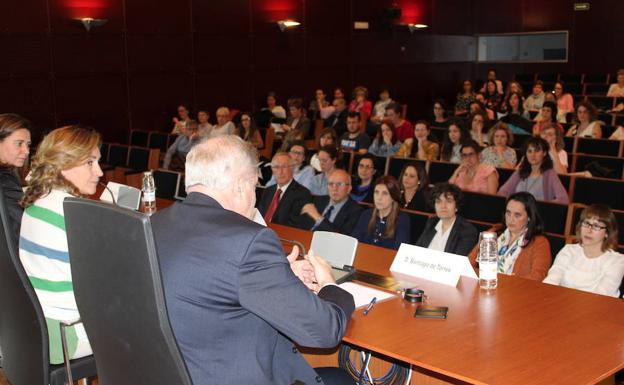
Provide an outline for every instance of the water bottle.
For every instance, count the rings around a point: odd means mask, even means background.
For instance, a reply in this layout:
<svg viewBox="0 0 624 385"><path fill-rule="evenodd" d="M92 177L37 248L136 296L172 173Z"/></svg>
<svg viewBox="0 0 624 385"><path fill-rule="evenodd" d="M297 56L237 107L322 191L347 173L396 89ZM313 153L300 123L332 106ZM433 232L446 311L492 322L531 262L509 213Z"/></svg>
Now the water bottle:
<svg viewBox="0 0 624 385"><path fill-rule="evenodd" d="M495 289L497 286L497 281L498 259L497 246L496 233L492 232L482 232L479 247L478 261L479 263L479 286L484 289Z"/></svg>
<svg viewBox="0 0 624 385"><path fill-rule="evenodd" d="M155 191L156 189L154 179L151 171L146 171L143 176L142 185L143 200L144 208L145 212L150 213L156 210L156 200Z"/></svg>

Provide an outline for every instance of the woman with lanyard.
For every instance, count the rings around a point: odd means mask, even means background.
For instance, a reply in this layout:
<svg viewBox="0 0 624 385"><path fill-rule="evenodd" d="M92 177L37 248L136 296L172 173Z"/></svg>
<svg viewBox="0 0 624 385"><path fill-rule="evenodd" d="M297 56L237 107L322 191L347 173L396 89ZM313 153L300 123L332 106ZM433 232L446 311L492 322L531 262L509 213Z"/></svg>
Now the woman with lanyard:
<svg viewBox="0 0 624 385"><path fill-rule="evenodd" d="M537 209L536 199L528 192L519 192L512 195L507 199L502 231L497 241L498 249L498 272L509 275L513 275L534 280L541 281L545 278L552 261L550 246L546 237L542 235L543 227L542 220ZM472 265L477 268L478 243L469 256Z"/></svg>

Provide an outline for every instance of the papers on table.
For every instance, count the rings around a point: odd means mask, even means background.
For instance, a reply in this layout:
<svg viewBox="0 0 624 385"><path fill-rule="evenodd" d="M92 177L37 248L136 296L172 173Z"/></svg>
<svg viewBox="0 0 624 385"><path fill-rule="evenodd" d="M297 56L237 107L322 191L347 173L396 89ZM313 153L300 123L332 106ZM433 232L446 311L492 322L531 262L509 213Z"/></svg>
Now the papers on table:
<svg viewBox="0 0 624 385"><path fill-rule="evenodd" d="M343 289L353 295L355 303L356 308L367 306L375 296L377 302L394 297L394 294L355 283L351 282L346 282L338 285Z"/></svg>

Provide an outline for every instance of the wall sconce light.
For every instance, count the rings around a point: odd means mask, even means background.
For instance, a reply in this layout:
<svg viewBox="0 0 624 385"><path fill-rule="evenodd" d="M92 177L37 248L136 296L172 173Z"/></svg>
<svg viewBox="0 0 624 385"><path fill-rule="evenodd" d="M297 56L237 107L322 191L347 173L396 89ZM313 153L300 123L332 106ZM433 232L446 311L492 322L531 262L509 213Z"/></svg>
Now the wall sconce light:
<svg viewBox="0 0 624 385"><path fill-rule="evenodd" d="M411 23L407 25L411 33L413 34L415 31L428 28L428 25L424 24L411 24Z"/></svg>
<svg viewBox="0 0 624 385"><path fill-rule="evenodd" d="M75 19L77 20L82 23L82 24L87 31L88 32L90 31L92 27L99 27L105 24L108 20L106 19L96 19L88 17L84 17L84 18Z"/></svg>
<svg viewBox="0 0 624 385"><path fill-rule="evenodd" d="M284 30L288 28L292 28L300 25L302 23L292 20L281 20L277 22L279 29L283 32Z"/></svg>

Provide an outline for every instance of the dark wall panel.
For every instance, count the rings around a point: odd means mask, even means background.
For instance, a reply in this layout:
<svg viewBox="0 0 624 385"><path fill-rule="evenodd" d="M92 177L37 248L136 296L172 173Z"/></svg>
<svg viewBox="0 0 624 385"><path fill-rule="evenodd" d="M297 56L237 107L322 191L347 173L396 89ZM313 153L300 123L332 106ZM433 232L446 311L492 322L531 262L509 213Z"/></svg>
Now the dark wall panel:
<svg viewBox="0 0 624 385"><path fill-rule="evenodd" d="M412 121L429 115L432 99L443 96L451 106L463 78L482 79L489 67L497 68L500 79L509 80L518 72L613 72L622 65L621 55L615 54L624 36L624 26L620 19L624 11L624 1L592 2L589 12L575 12L572 8L574 0L528 0L510 1L488 0L237 0L219 1L197 0L30 0L26 1L0 1L0 87L0 111L16 111L30 117L38 125L47 129L71 122L89 123L102 130L107 140L125 140L128 127L169 130L178 102L208 108L212 114L220 104L246 110L263 107L267 91L277 91L280 104L295 96L311 99L316 88L324 88L330 100L333 88L340 85L349 93L355 85L366 85L375 100L378 87L389 86L395 99L409 105L408 116ZM467 61L451 62L453 52L464 49L462 37L483 33L502 33L555 30L570 30L569 62L553 64L479 64ZM88 32L80 25L79 16L107 19L107 23ZM282 19L294 19L303 23L300 27L281 32L275 23ZM383 19L385 10L395 5L401 8L403 14L396 20ZM429 29L411 34L404 23L423 22L430 25ZM369 30L353 30L354 21L367 21Z"/></svg>

